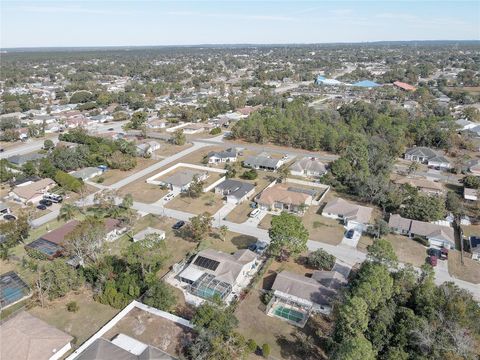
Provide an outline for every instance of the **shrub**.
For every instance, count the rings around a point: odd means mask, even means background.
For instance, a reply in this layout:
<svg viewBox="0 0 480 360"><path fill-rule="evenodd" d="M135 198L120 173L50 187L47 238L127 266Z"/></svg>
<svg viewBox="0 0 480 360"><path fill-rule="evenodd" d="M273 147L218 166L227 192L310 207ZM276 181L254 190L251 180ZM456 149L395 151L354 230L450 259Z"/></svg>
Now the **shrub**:
<svg viewBox="0 0 480 360"><path fill-rule="evenodd" d="M273 291L265 291L261 296L261 300L263 304L268 305L273 296Z"/></svg>
<svg viewBox="0 0 480 360"><path fill-rule="evenodd" d="M213 128L210 132L211 135L217 135L221 133L221 128L217 127L215 128Z"/></svg>
<svg viewBox="0 0 480 360"><path fill-rule="evenodd" d="M76 301L72 301L66 304L66 306L67 310L70 312L77 312L79 310L79 306Z"/></svg>
<svg viewBox="0 0 480 360"><path fill-rule="evenodd" d="M256 170L255 169L252 169L245 171L241 176L242 179L251 180L253 180L257 178L258 174Z"/></svg>
<svg viewBox="0 0 480 360"><path fill-rule="evenodd" d="M262 345L262 355L266 358L268 358L271 352L271 350L269 344L266 343Z"/></svg>
<svg viewBox="0 0 480 360"><path fill-rule="evenodd" d="M247 346L250 352L255 353L258 347L258 346L254 340L253 339L249 339L247 343Z"/></svg>
<svg viewBox="0 0 480 360"><path fill-rule="evenodd" d="M104 177L100 177L96 179L96 182L100 184L104 182L105 180L105 178Z"/></svg>
<svg viewBox="0 0 480 360"><path fill-rule="evenodd" d="M322 249L317 249L309 254L307 260L307 264L312 267L321 270L331 270L333 267L335 263L336 258Z"/></svg>

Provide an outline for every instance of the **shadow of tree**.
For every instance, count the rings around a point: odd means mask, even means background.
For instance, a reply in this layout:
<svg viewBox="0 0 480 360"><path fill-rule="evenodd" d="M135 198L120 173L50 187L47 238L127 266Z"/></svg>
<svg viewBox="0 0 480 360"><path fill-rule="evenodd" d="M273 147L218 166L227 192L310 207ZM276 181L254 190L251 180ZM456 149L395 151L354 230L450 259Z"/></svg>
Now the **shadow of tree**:
<svg viewBox="0 0 480 360"><path fill-rule="evenodd" d="M232 243L239 249L243 249L248 248L248 246L254 243L256 243L257 239L254 237L246 235L237 235L239 236L234 236L231 240Z"/></svg>

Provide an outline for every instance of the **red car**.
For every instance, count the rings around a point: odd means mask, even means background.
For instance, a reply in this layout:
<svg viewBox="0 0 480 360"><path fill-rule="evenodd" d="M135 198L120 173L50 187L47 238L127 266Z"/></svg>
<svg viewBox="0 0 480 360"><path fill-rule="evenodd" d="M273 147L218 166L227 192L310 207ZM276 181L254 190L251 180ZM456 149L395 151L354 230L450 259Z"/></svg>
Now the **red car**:
<svg viewBox="0 0 480 360"><path fill-rule="evenodd" d="M432 255L428 257L428 263L433 267L437 266L437 264L438 258L436 256Z"/></svg>

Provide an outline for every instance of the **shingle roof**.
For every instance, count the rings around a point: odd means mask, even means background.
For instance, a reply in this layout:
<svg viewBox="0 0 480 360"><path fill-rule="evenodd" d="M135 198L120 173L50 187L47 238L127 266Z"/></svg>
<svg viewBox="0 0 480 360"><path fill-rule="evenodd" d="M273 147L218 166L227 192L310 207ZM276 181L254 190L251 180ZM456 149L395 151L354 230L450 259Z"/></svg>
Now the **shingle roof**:
<svg viewBox="0 0 480 360"><path fill-rule="evenodd" d="M37 318L31 315L27 311L22 311L4 323L0 327L0 336L2 340L2 344L0 347L0 358L12 360L33 360L48 359L73 340L73 337Z"/></svg>
<svg viewBox="0 0 480 360"><path fill-rule="evenodd" d="M325 164L318 159L313 157L305 157L295 162L290 168L291 170L300 172L307 171L323 173L326 172L326 168Z"/></svg>
<svg viewBox="0 0 480 360"><path fill-rule="evenodd" d="M311 197L311 195L289 189L287 185L283 184L277 184L262 191L262 192L258 198L257 203L263 204L271 206L276 202L280 202L284 204L290 204L299 206L306 203Z"/></svg>
<svg viewBox="0 0 480 360"><path fill-rule="evenodd" d="M266 156L259 155L259 156L248 156L244 162L246 166L254 166L270 168L275 168L279 166L282 160L278 159L274 159Z"/></svg>
<svg viewBox="0 0 480 360"><path fill-rule="evenodd" d="M408 151L404 152L408 155L412 155L425 157L430 158L437 156L437 153L431 149L427 147L415 147L411 148L406 150Z"/></svg>
<svg viewBox="0 0 480 360"><path fill-rule="evenodd" d="M369 223L372 213L373 209L372 208L350 203L342 198L336 198L328 202L324 208L323 212L340 215L349 220L354 220L364 224Z"/></svg>
<svg viewBox="0 0 480 360"><path fill-rule="evenodd" d="M236 180L228 179L219 184L216 188L221 190L225 195L233 196L238 199L241 199L253 189L256 187L252 184Z"/></svg>
<svg viewBox="0 0 480 360"><path fill-rule="evenodd" d="M237 150L234 148L230 148L223 151L215 152L211 152L207 155L209 158L214 156L220 158L233 158L237 156Z"/></svg>
<svg viewBox="0 0 480 360"><path fill-rule="evenodd" d="M399 229L405 232L409 232L417 235L424 236L427 238L435 238L445 240L453 244L455 243L454 232L453 228L446 226L404 218L397 214L390 215L389 223L389 227Z"/></svg>
<svg viewBox="0 0 480 360"><path fill-rule="evenodd" d="M45 188L52 186L56 184L53 180L49 178L45 178L30 184L22 186L18 186L13 189L12 192L21 198L28 200L36 195L41 193Z"/></svg>
<svg viewBox="0 0 480 360"><path fill-rule="evenodd" d="M187 169L185 169L177 172L167 177L162 181L165 183L181 187L187 185L192 182L195 176L199 176L201 175L199 171L195 171Z"/></svg>

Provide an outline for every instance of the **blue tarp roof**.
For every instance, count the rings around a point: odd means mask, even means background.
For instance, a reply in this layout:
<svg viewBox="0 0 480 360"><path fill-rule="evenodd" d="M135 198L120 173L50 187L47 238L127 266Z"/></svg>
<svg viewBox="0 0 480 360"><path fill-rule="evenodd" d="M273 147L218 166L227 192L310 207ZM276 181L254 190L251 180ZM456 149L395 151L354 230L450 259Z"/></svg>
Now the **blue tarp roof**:
<svg viewBox="0 0 480 360"><path fill-rule="evenodd" d="M364 87L376 87L381 85L379 84L369 80L364 80L353 84L353 86Z"/></svg>

